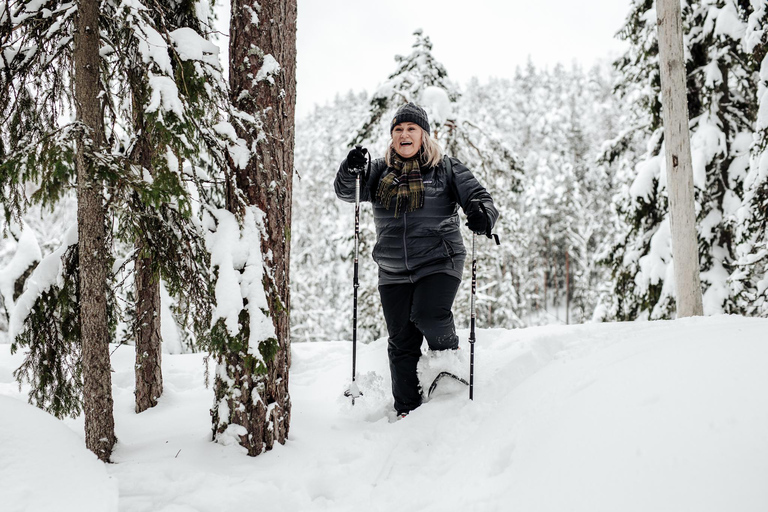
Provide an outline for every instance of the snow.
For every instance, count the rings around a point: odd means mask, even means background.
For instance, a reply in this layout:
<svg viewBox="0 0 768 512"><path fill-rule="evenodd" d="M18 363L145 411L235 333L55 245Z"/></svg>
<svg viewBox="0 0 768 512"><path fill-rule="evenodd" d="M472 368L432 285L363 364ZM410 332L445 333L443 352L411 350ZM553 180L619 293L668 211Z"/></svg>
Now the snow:
<svg viewBox="0 0 768 512"><path fill-rule="evenodd" d="M635 282L643 290L647 289L648 284L655 284L665 279L667 274L667 268L672 259L672 254L670 224L668 217L661 222L658 229L651 238L649 253L639 259L640 272L635 277Z"/></svg>
<svg viewBox="0 0 768 512"><path fill-rule="evenodd" d="M272 322L265 313L269 308L262 282L263 278L263 260L261 252L261 229L264 214L256 207L246 208L242 226L233 214L223 209L210 211L216 220L216 225L210 231L206 239L206 247L211 254L211 266L217 273L215 292L216 305L212 319L212 325L222 319L230 335L235 336L239 331L239 316L242 309L247 308L249 315L249 351L257 360L261 360L259 349L260 343L276 336ZM241 293L232 293L237 289Z"/></svg>
<svg viewBox="0 0 768 512"><path fill-rule="evenodd" d="M749 18L747 26L746 33L744 40L744 47L747 52L751 54L754 50L754 47L761 42L765 29L762 25L761 21L766 11L766 4L764 0L751 0L751 4L753 11Z"/></svg>
<svg viewBox="0 0 768 512"><path fill-rule="evenodd" d="M220 66L219 59L219 50L218 46L204 38L194 30L188 27L182 27L171 32L170 36L173 42L174 47L182 60L187 61L191 60L204 62L217 68Z"/></svg>
<svg viewBox="0 0 768 512"><path fill-rule="evenodd" d="M241 447L210 443L212 390L204 387L203 354L170 355L163 358L165 392L156 407L138 415L133 412L134 355L132 346L112 347L116 432L119 441L106 471L118 483L120 512L222 511L252 508L287 511L488 511L511 510L553 512L635 511L760 512L768 509L768 372L768 320L720 316L671 321L553 326L517 330L479 329L475 365L475 401L468 401L466 387L449 381L427 403L404 419L392 423L385 338L358 347L359 388L363 393L354 406L341 393L350 384L351 346L349 342L293 343L291 377L292 421L288 444L253 459L241 454ZM39 489L41 471L58 471L76 479L75 485L92 485L109 490L109 482L58 452L37 450L44 436L22 443L15 439L53 421L40 412L30 419L8 409L8 403L19 406L24 397L10 376L23 357L0 345L0 396L0 417L4 422L0 453L21 452L28 457L2 458L6 477L0 478L2 502L24 484ZM82 419L65 421L58 431L69 427L82 437ZM80 512L102 512L110 508L77 502ZM63 488L64 498L87 499L88 493L74 494ZM67 499L58 499L59 506L37 510L61 510ZM459 330L465 352L467 331Z"/></svg>
<svg viewBox="0 0 768 512"><path fill-rule="evenodd" d="M149 25L142 25L142 29L144 33L139 42L139 51L142 57L142 61L146 64L153 62L156 64L161 72L169 76L173 76L173 70L167 45L162 35Z"/></svg>
<svg viewBox="0 0 768 512"><path fill-rule="evenodd" d="M707 186L707 175L706 166L719 154L727 154L727 146L725 134L718 126L717 121L707 116L703 116L699 121L697 126L691 135L691 145L694 186L701 190L705 190Z"/></svg>
<svg viewBox="0 0 768 512"><path fill-rule="evenodd" d="M38 298L55 284L60 282L63 264L62 258L68 248L78 242L78 232L77 225L73 225L67 231L60 247L52 253L43 258L27 280L24 292L19 296L14 308L10 313L9 326L9 339L14 340L22 331L24 322Z"/></svg>
<svg viewBox="0 0 768 512"><path fill-rule="evenodd" d="M161 336L163 341L162 346L163 353L178 354L184 352L179 328L173 316L171 308L174 304L175 300L168 292L164 281L160 280L161 309Z"/></svg>
<svg viewBox="0 0 768 512"><path fill-rule="evenodd" d="M9 312L13 311L15 305L13 299L15 286L18 279L28 270L30 266L34 265L42 259L42 254L36 237L34 231L23 225L17 246L13 256L6 266L0 269L0 299L4 300L5 310Z"/></svg>
<svg viewBox="0 0 768 512"><path fill-rule="evenodd" d="M433 86L429 86L422 89L420 100L420 105L424 108L428 115L429 121L437 125L441 125L453 118L453 109L447 91L441 87Z"/></svg>
<svg viewBox="0 0 768 512"><path fill-rule="evenodd" d="M118 490L116 478L108 475L106 467L93 453L86 449L82 439L63 423L47 413L19 399L0 394L0 431L3 437L0 446L0 498L4 512L41 512L45 511L70 512L116 512L118 508ZM2 363L8 364L8 347L4 346Z"/></svg>
<svg viewBox="0 0 768 512"><path fill-rule="evenodd" d="M736 41L740 41L746 33L747 29L747 25L741 21L735 5L732 1L727 1L723 7L719 11L717 15L717 20L715 26L715 35L725 35Z"/></svg>
<svg viewBox="0 0 768 512"><path fill-rule="evenodd" d="M150 72L148 81L151 92L150 98L144 112L151 113L158 111L172 112L180 119L184 119L184 108L179 97L178 88L174 80L168 76L156 75Z"/></svg>
<svg viewBox="0 0 768 512"><path fill-rule="evenodd" d="M707 215L698 225L698 232L700 237L704 240L712 242L714 238L718 234L719 230L717 229L723 221L723 216L720 210L712 209Z"/></svg>
<svg viewBox="0 0 768 512"><path fill-rule="evenodd" d="M762 91L759 95L758 101L759 105L758 116L756 124L757 129L764 129L768 128L768 87L761 87ZM768 74L768 53L761 67L762 69L766 70L766 74ZM768 78L762 78L763 80L768 81Z"/></svg>
<svg viewBox="0 0 768 512"><path fill-rule="evenodd" d="M280 70L280 66L276 59L270 54L266 54L264 57L263 63L256 76L255 81L257 82L265 80L268 80L270 84L275 84L273 76L274 75L278 74Z"/></svg>
<svg viewBox="0 0 768 512"><path fill-rule="evenodd" d="M703 304L703 310L705 315L713 315L725 313L723 306L731 295L728 283L729 273L721 263L725 258L722 260L714 260L710 270L701 272L701 280L710 284L702 296Z"/></svg>
<svg viewBox="0 0 768 512"><path fill-rule="evenodd" d="M636 165L636 171L637 175L629 190L631 197L636 198L642 198L648 201L653 193L653 180L659 177L660 171L660 166L663 160L663 155L657 155L641 162Z"/></svg>

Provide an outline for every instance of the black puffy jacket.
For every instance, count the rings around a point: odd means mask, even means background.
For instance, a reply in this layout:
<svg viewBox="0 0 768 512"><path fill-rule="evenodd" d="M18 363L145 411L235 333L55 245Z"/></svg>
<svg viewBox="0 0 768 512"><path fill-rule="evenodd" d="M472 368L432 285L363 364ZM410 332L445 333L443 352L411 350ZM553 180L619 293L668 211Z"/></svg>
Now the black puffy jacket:
<svg viewBox="0 0 768 512"><path fill-rule="evenodd" d="M373 258L379 266L379 284L393 284L414 282L420 278L435 273L448 273L461 279L466 252L460 231L459 206L466 212L471 201L479 200L486 206L491 226L496 222L498 214L490 195L466 166L456 159L445 156L438 166L422 171L425 195L423 208L410 212L405 212L398 218L394 218L394 208L388 210L374 198L381 177L393 170L386 166L384 159L373 160L367 181L361 185L360 201L372 201L377 240L373 253ZM335 191L338 197L347 202L355 202L355 174L349 171L345 159L339 168L334 184ZM445 165L448 157L451 165Z"/></svg>

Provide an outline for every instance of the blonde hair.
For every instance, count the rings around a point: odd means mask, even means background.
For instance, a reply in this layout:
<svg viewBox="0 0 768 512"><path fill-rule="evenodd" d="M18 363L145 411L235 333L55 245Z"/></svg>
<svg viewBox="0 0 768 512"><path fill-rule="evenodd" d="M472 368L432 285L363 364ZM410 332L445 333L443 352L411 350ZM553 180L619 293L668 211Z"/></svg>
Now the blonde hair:
<svg viewBox="0 0 768 512"><path fill-rule="evenodd" d="M436 141L430 137L429 133L419 127L422 131L422 145L420 149L423 155L422 160L426 167L434 167L439 164L443 157L443 150L437 141ZM393 140L390 140L385 156L385 162L388 167L391 167L392 163L392 154L394 150L393 144Z"/></svg>

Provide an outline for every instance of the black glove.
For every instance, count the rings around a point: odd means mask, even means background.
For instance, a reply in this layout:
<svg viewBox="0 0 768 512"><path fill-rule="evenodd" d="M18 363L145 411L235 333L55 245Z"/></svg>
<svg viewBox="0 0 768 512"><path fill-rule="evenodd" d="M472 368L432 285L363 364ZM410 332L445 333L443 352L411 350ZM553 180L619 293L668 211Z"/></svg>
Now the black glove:
<svg viewBox="0 0 768 512"><path fill-rule="evenodd" d="M489 231L489 227L488 218L486 212L483 210L479 201L472 201L466 214L467 216L467 223L464 225L468 226L471 231L478 234L487 234Z"/></svg>
<svg viewBox="0 0 768 512"><path fill-rule="evenodd" d="M367 149L357 146L349 152L346 160L348 169L352 172L360 172L364 170L367 163L366 153Z"/></svg>

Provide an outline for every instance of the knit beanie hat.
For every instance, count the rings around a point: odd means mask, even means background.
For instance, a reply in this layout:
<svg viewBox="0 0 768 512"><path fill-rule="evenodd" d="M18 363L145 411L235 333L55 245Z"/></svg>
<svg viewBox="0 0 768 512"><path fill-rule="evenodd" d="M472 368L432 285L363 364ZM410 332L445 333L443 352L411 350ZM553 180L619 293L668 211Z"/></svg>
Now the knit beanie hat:
<svg viewBox="0 0 768 512"><path fill-rule="evenodd" d="M402 105L397 111L394 118L391 123L390 133L393 131L396 125L405 122L411 122L416 124L422 128L426 133L430 134L430 129L428 117L426 111L418 105L409 102L409 103Z"/></svg>

